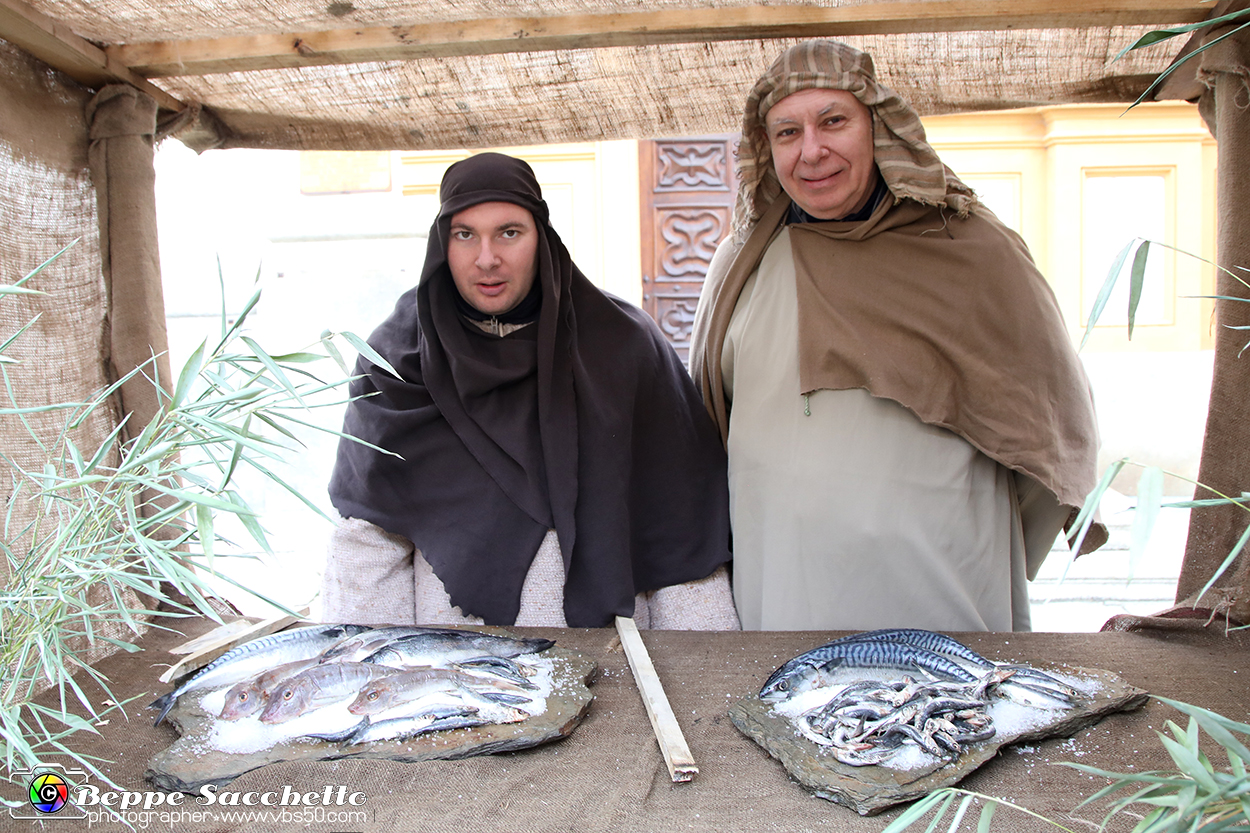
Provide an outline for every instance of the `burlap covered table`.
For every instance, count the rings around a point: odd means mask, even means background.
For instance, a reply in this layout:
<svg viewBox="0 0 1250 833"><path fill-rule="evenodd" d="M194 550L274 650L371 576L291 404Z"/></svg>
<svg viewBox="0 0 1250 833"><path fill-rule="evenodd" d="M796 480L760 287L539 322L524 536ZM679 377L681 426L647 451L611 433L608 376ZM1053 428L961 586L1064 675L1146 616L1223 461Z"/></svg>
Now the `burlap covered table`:
<svg viewBox="0 0 1250 833"><path fill-rule="evenodd" d="M734 728L725 713L729 705L753 689L782 661L837 634L644 632L644 638L701 771L696 780L672 785L614 630L517 629L527 635L547 636L596 660L602 670L588 718L568 740L528 751L462 760L409 764L386 761L348 760L269 766L242 776L220 791L247 794L324 793L327 787L365 794L356 806L203 807L188 796L175 816L133 817L139 829L191 831L475 831L648 831L880 831L899 811L868 818L811 795L790 779L778 763ZM1026 661L1042 667L1068 664L1107 669L1153 694L1193 703L1245 722L1250 716L1250 635L1187 623L1170 629L1131 633L959 635L969 646L993 659ZM1075 737L1006 750L963 783L968 788L1000 796L1060 820L1104 782L1055 763L1073 761L1115 770L1164 768L1169 764L1154 734L1169 718L1185 722L1175 710L1153 699L1141 711L1113 715ZM79 734L71 742L77 751L110 759L104 769L125 790L151 790L142 777L148 760L177 737L170 726L154 727L144 704L167 689L156 680L178 637L153 631L142 654L114 657L99 664L124 696L142 694L128 710L130 721L112 720L97 738ZM994 829L1020 831L1046 829L1026 816L1001 808ZM37 829L0 809L0 831ZM1097 823L1105 808L1079 810L1076 817ZM207 630L207 622L183 624L189 636ZM68 831L87 822L56 821L52 825ZM92 825L91 829L122 830L116 823Z"/></svg>

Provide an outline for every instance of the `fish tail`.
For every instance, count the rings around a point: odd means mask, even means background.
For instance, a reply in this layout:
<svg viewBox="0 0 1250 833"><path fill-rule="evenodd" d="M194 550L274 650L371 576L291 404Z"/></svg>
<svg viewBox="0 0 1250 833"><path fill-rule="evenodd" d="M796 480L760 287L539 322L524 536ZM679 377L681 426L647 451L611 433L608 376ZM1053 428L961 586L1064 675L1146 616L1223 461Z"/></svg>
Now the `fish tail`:
<svg viewBox="0 0 1250 833"><path fill-rule="evenodd" d="M150 709L159 709L159 712L152 726L158 726L164 719L172 708L176 700L175 692L169 692L153 701L148 707Z"/></svg>

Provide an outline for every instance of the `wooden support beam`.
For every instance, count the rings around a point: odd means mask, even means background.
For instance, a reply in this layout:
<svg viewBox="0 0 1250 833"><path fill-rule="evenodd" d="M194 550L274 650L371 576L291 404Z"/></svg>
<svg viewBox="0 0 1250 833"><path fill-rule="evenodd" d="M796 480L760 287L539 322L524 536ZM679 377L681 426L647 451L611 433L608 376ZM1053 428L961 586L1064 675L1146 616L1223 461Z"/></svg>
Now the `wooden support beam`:
<svg viewBox="0 0 1250 833"><path fill-rule="evenodd" d="M1168 25L1197 22L1207 18L1211 5L1200 0L880 0L852 6L755 6L537 18L504 18L179 41L137 43L107 47L108 56L147 78L291 67L567 49L788 37L829 37L945 31L984 31L1033 28L1071 28L1112 25Z"/></svg>
<svg viewBox="0 0 1250 833"><path fill-rule="evenodd" d="M37 11L20 0L0 0L0 37L86 86L95 89L110 83L122 82L136 87L154 98L162 109L179 112L185 107L183 103L109 56L104 49L77 35L62 23Z"/></svg>

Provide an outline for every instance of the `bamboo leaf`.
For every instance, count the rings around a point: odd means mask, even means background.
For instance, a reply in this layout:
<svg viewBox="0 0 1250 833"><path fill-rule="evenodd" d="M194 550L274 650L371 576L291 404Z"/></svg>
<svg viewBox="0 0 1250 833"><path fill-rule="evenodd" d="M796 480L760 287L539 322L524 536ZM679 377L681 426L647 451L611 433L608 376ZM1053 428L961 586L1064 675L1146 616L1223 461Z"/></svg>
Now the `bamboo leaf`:
<svg viewBox="0 0 1250 833"><path fill-rule="evenodd" d="M971 805L974 799L973 795L969 794L964 797L960 803L954 815L948 828L948 833L956 833L968 809Z"/></svg>
<svg viewBox="0 0 1250 833"><path fill-rule="evenodd" d="M178 379L172 401L172 407L176 408L181 406L186 401L192 385L199 376L203 363L206 346L206 341L202 341L184 364Z"/></svg>
<svg viewBox="0 0 1250 833"><path fill-rule="evenodd" d="M324 330L321 335L321 343L326 351L336 363L345 375L351 372L341 354L333 343L331 330Z"/></svg>
<svg viewBox="0 0 1250 833"><path fill-rule="evenodd" d="M402 379L401 375L375 350L363 339L351 332L344 332L340 334L363 356L369 361L376 365L397 378Z"/></svg>
<svg viewBox="0 0 1250 833"><path fill-rule="evenodd" d="M1140 238L1133 238L1117 255L1109 271L1090 311L1084 335L1077 351L1083 348L1097 323L1117 281L1129 252Z"/></svg>
<svg viewBox="0 0 1250 833"><path fill-rule="evenodd" d="M203 505L197 505L196 510L197 527L201 546L209 568L212 568L213 563L215 536L213 526L213 515L211 510Z"/></svg>
<svg viewBox="0 0 1250 833"><path fill-rule="evenodd" d="M1179 769L1210 791L1215 791L1219 788L1202 765L1195 750L1186 745L1164 735L1160 734L1160 743L1173 759Z"/></svg>
<svg viewBox="0 0 1250 833"><path fill-rule="evenodd" d="M12 286L21 286L30 280L58 259L81 240L81 236L73 240L53 255L33 269Z"/></svg>
<svg viewBox="0 0 1250 833"><path fill-rule="evenodd" d="M1200 29L1228 22L1232 22L1250 16L1250 10L1243 10L1200 22L1157 30L1146 33L1131 45L1124 48L1113 58L1112 62L1117 61L1130 51L1144 48L1174 37Z"/></svg>
<svg viewBox="0 0 1250 833"><path fill-rule="evenodd" d="M1226 33L1207 42L1180 58L1154 79L1148 88L1129 106L1130 110L1155 93L1166 79L1181 66L1203 52L1222 41L1239 33L1250 24L1244 24L1241 26L1233 29ZM1202 25L1211 25L1209 20Z"/></svg>
<svg viewBox="0 0 1250 833"><path fill-rule="evenodd" d="M1128 462L1128 458L1121 458L1108 466L1104 473L1102 478L1095 488L1087 497L1080 511L1070 527L1069 538L1070 549L1074 555L1078 554L1081 546L1092 524L1101 500L1115 478Z"/></svg>
<svg viewBox="0 0 1250 833"><path fill-rule="evenodd" d="M948 803L953 800L954 794L950 792L948 787L933 792L912 804L884 829L881 833L901 833L926 815L938 804L944 801Z"/></svg>
<svg viewBox="0 0 1250 833"><path fill-rule="evenodd" d="M983 809L978 822L977 833L989 833L993 816L997 806L997 801L987 801Z"/></svg>
<svg viewBox="0 0 1250 833"><path fill-rule="evenodd" d="M241 340L253 350L257 359L267 368L277 382L283 386L296 401L303 402L299 394L282 369L260 346L255 340L243 335Z"/></svg>
<svg viewBox="0 0 1250 833"><path fill-rule="evenodd" d="M1131 581L1144 553L1161 508L1164 476L1161 468L1153 466L1144 469L1137 485L1137 500L1131 532L1130 554L1127 580Z"/></svg>
<svg viewBox="0 0 1250 833"><path fill-rule="evenodd" d="M1135 316L1141 297L1146 267L1149 254L1150 240L1144 240L1138 248L1130 272L1130 288L1128 306L1128 337L1131 341L1135 320Z"/></svg>
<svg viewBox="0 0 1250 833"><path fill-rule="evenodd" d="M224 291L223 298L222 316L223 328L222 337L213 354L219 352L242 327L247 317L259 301L261 296L259 288L251 297L242 310L231 325L226 326L227 319L224 303Z"/></svg>
<svg viewBox="0 0 1250 833"><path fill-rule="evenodd" d="M1208 580L1195 599L1201 600L1233 563L1244 548L1250 537L1250 526L1248 526L1232 550Z"/></svg>
<svg viewBox="0 0 1250 833"><path fill-rule="evenodd" d="M315 363L323 360L325 357L319 354L307 352L295 352L286 354L276 355L272 356L274 361L280 363L295 363L299 364L306 363Z"/></svg>

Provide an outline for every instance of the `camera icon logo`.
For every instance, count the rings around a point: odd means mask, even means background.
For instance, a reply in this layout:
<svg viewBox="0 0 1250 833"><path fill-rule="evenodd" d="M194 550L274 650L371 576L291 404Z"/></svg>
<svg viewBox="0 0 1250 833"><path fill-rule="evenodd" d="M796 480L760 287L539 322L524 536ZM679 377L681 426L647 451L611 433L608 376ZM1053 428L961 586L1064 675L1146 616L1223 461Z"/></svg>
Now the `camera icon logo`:
<svg viewBox="0 0 1250 833"><path fill-rule="evenodd" d="M87 814L73 802L73 790L87 778L87 773L80 769L69 770L58 764L45 764L30 770L19 770L14 773L16 782L28 784L25 800L9 808L9 816L15 819L66 818L83 818Z"/></svg>

